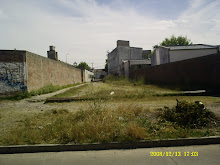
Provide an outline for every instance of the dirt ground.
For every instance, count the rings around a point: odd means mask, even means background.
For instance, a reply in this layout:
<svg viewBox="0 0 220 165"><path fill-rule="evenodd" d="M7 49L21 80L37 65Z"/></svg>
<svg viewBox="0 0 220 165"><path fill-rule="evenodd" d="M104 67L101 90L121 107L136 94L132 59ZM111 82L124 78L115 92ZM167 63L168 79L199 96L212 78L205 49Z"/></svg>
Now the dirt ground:
<svg viewBox="0 0 220 165"><path fill-rule="evenodd" d="M7 129L18 123L22 120L27 116L33 116L39 113L42 113L48 110L55 109L66 109L72 112L76 112L77 110L84 109L90 106L90 102L80 102L58 103L54 103L44 104L44 102L47 98L57 94L65 91L69 89L68 88L53 93L37 96L30 98L25 99L18 101L14 101L6 100L0 101L0 135L4 130L7 131ZM164 97L148 98L140 99L120 100L111 100L104 104L109 107L113 108L121 104L133 104L142 105L148 107L152 110L166 106L174 106L176 103L176 98L185 100L190 101L194 101L198 100L203 101L207 108L214 112L220 118L220 97L202 96L178 96L180 97L174 96L170 97ZM110 85L106 85L105 83L100 82L96 83L89 84L89 87L82 90L76 96L88 94L89 95L91 90L95 88L95 89L106 88L114 90L116 88ZM122 87L126 90L131 90L126 87ZM69 87L72 88L76 88L79 86Z"/></svg>

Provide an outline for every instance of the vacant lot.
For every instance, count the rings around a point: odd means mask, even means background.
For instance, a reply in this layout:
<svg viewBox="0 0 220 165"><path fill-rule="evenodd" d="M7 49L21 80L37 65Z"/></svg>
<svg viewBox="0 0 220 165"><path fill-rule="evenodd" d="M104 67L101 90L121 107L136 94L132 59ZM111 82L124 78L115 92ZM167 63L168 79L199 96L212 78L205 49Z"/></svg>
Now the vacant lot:
<svg viewBox="0 0 220 165"><path fill-rule="evenodd" d="M74 143L97 142L128 141L132 141L145 139L164 138L177 138L193 136L202 136L219 135L220 102L220 98L212 96L186 96L177 90L173 90L152 85L145 85L137 82L133 83L125 79L108 80L104 83L100 82L73 88L68 91L54 96L49 96L54 98L63 97L75 97L73 96L95 98L91 101L82 101L62 103L52 103L44 104L44 102L38 95L38 100L29 98L18 101L0 101L0 144L25 144L48 143ZM214 120L210 119L211 123L206 126L200 126L193 128L182 126L175 122L162 120L159 109L165 107L174 107L177 103L176 98L180 101L185 100L189 102L201 101L205 107L215 114ZM46 97L42 95L42 98Z"/></svg>

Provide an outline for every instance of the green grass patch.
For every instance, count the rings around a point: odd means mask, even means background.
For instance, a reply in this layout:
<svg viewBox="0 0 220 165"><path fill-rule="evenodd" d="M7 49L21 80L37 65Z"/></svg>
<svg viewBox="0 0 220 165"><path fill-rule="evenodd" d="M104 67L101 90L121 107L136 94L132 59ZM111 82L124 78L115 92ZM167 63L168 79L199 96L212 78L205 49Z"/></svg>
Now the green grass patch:
<svg viewBox="0 0 220 165"><path fill-rule="evenodd" d="M28 97L34 96L50 93L58 91L58 90L74 86L81 84L79 83L75 83L77 84L72 84L61 86L54 85L50 84L43 87L39 89L31 91L32 92L27 92L27 91L20 93L20 92L12 96L4 97L0 97L0 100L20 100L26 98L30 98Z"/></svg>
<svg viewBox="0 0 220 165"><path fill-rule="evenodd" d="M3 100L22 100L22 99L31 97L31 95L26 91L24 92L19 92L11 96L1 97L0 96L0 101Z"/></svg>
<svg viewBox="0 0 220 165"><path fill-rule="evenodd" d="M61 86L54 85L50 84L41 88L40 89L31 91L29 94L32 96L40 95L54 92L58 91L58 90L74 86L81 84L79 83L75 83L77 84L72 84Z"/></svg>
<svg viewBox="0 0 220 165"><path fill-rule="evenodd" d="M135 86L133 84L121 85L117 84L107 83L108 84L103 84L103 86L102 87L92 88L91 89L89 92L85 93L85 96L90 96L97 98L102 98L118 100L122 100L141 99L154 97L155 98L159 96L155 96L155 95L163 93L172 92L172 90L160 88L156 86L151 85L147 85Z"/></svg>

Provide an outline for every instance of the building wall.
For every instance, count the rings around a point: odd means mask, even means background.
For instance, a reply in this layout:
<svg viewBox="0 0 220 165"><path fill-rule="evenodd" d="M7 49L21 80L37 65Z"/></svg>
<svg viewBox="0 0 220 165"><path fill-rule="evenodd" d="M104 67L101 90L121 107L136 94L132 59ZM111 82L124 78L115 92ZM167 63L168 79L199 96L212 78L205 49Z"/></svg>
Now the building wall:
<svg viewBox="0 0 220 165"><path fill-rule="evenodd" d="M122 61L125 60L129 60L131 57L130 47L124 46L118 46L117 49L118 53L119 65L118 70L119 68L118 73L119 75L123 75L124 73L124 67Z"/></svg>
<svg viewBox="0 0 220 165"><path fill-rule="evenodd" d="M27 81L26 74L27 76L26 71L25 54L25 51L21 51L11 50L13 51L5 50L1 50L0 53L0 95L9 95L14 94L18 92L25 91L27 88L26 79Z"/></svg>
<svg viewBox="0 0 220 165"><path fill-rule="evenodd" d="M129 60L125 61L123 63L124 76L129 77L129 74L130 62Z"/></svg>
<svg viewBox="0 0 220 165"><path fill-rule="evenodd" d="M129 77L129 74L130 70L138 68L149 67L150 67L151 63L151 61L147 59L142 59L144 60L124 60L123 62L123 66L124 76Z"/></svg>
<svg viewBox="0 0 220 165"><path fill-rule="evenodd" d="M30 91L38 89L49 84L58 85L62 86L65 85L76 83L81 83L82 81L81 74L81 70L76 68L71 65L67 64L63 62L50 59L46 58L30 52L27 52L26 55L27 75L27 81L28 91Z"/></svg>
<svg viewBox="0 0 220 165"><path fill-rule="evenodd" d="M142 57L143 49L142 48L130 47L130 52L131 56L130 56L129 60L142 60L143 58Z"/></svg>
<svg viewBox="0 0 220 165"><path fill-rule="evenodd" d="M217 49L203 49L185 50L171 50L168 48L162 47L158 47L160 48L156 48L153 55L151 59L151 64L152 66L169 63L172 62L180 61L195 58L205 56L211 54L219 53Z"/></svg>
<svg viewBox="0 0 220 165"><path fill-rule="evenodd" d="M198 57L205 56L210 54L214 54L218 52L218 50L216 49L199 49L195 50L170 50L170 62L172 62L184 60Z"/></svg>
<svg viewBox="0 0 220 165"><path fill-rule="evenodd" d="M115 74L122 75L124 74L123 69L124 69L123 66L122 61L125 60L140 60L142 59L142 55L143 49L141 48L132 47L124 46L118 46L118 47L114 49L110 54L109 52L108 59L108 73L111 74Z"/></svg>
<svg viewBox="0 0 220 165"><path fill-rule="evenodd" d="M105 77L106 75L107 77L107 73L108 72L104 71L104 69L95 69L94 72L94 78L97 79L101 79Z"/></svg>
<svg viewBox="0 0 220 165"><path fill-rule="evenodd" d="M118 53L117 48L115 48L112 52L108 54L108 73L110 74L119 73L120 71L120 70L119 56Z"/></svg>
<svg viewBox="0 0 220 165"><path fill-rule="evenodd" d="M93 80L94 74L93 72L87 70L83 70L83 71L85 74L84 73L85 77L84 82L91 82Z"/></svg>
<svg viewBox="0 0 220 165"><path fill-rule="evenodd" d="M172 85L188 87L189 89L192 88L199 89L204 88L202 89L220 88L220 75L219 77L220 69L220 53L217 54L209 55L201 57L170 63L166 63L168 64L154 66L138 70L134 70L130 71L130 78L135 79L144 79L146 82L151 83L167 84Z"/></svg>
<svg viewBox="0 0 220 165"><path fill-rule="evenodd" d="M160 55L159 56L160 60L160 64L170 63L168 62L170 62L169 55L169 49L161 47L157 48L159 49Z"/></svg>
<svg viewBox="0 0 220 165"><path fill-rule="evenodd" d="M151 65L153 66L162 64L167 63L169 63L169 49L162 47L158 47L160 48L156 48L154 51L154 53L151 58Z"/></svg>
<svg viewBox="0 0 220 165"><path fill-rule="evenodd" d="M152 55L150 61L151 59L151 66L153 66L157 65L156 55L157 53L156 54L157 49L155 49Z"/></svg>

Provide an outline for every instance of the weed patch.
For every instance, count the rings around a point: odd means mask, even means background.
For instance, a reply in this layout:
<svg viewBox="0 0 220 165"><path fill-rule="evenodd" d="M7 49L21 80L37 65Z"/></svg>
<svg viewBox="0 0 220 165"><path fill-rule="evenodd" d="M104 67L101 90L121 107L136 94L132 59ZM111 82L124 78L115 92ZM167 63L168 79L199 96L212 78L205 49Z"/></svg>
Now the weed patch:
<svg viewBox="0 0 220 165"><path fill-rule="evenodd" d="M169 121L172 117L166 113L168 112L162 112L168 109L159 111L160 119L153 121L148 117L153 115L150 110L142 106L134 104L129 104L127 105L123 104L111 109L106 106L106 102L102 100L93 100L88 103L88 109L81 109L75 113L73 113L65 109L52 109L39 114L31 118L27 118L24 120L19 122L20 124L6 133L1 135L0 139L0 143L6 145L29 144L58 143L66 144L67 143L89 143L98 142L102 143L111 142L132 142L140 140L149 139L179 138L197 136L195 137L214 135L216 134L216 130L203 126L203 129L192 129L189 127L184 127L177 122L173 121ZM179 102L177 107L181 107L184 105ZM155 112L154 115L158 115Z"/></svg>
<svg viewBox="0 0 220 165"><path fill-rule="evenodd" d="M177 104L174 108L164 107L164 109L160 109L160 116L162 120L164 120L176 123L177 124L180 126L191 128L199 128L209 126L215 124L215 116L210 110L206 109L203 103L199 101L192 102L182 101L178 101L177 99Z"/></svg>

